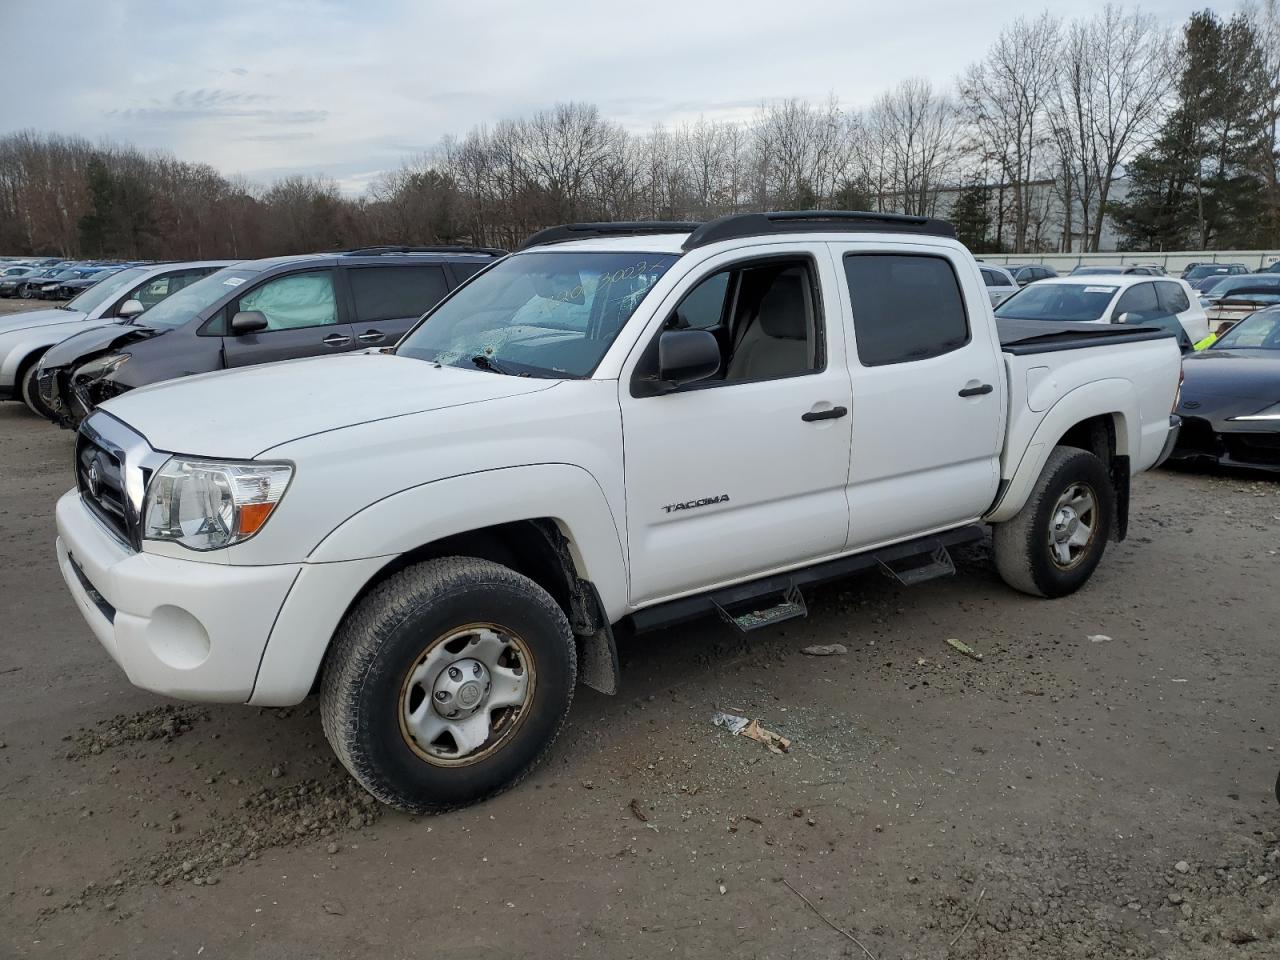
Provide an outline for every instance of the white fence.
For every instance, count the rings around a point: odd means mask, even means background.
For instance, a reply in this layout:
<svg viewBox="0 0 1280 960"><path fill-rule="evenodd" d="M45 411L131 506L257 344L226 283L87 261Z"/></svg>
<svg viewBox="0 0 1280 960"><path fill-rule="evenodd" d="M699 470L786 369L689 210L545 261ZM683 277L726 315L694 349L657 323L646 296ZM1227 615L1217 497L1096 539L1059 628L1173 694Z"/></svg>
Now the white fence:
<svg viewBox="0 0 1280 960"><path fill-rule="evenodd" d="M1034 254L1019 255L985 254L978 259L995 264L1018 263L1039 263L1052 267L1060 273L1068 273L1078 265L1113 265L1125 263L1160 265L1167 273L1178 274L1190 263L1241 263L1251 270L1265 269L1280 260L1280 250L1218 251L1133 252Z"/></svg>

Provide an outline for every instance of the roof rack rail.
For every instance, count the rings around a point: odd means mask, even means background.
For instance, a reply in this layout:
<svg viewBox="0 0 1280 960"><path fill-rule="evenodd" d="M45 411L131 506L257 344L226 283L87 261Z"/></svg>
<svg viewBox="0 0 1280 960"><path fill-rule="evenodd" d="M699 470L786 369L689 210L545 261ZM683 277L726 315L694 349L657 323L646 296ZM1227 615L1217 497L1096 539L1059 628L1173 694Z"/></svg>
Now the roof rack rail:
<svg viewBox="0 0 1280 960"><path fill-rule="evenodd" d="M539 230L528 237L518 249L523 250L533 246L558 243L573 240L604 236L642 235L664 233L685 233L693 231L702 226L702 222L670 221L620 221L616 222L591 222L566 224Z"/></svg>
<svg viewBox="0 0 1280 960"><path fill-rule="evenodd" d="M340 255L347 256L424 253L435 254L476 254L497 257L505 256L507 251L500 248L466 245L436 245L420 246L377 245L336 252Z"/></svg>
<svg viewBox="0 0 1280 960"><path fill-rule="evenodd" d="M833 210L805 210L734 214L705 223L691 233L682 246L685 251L728 239L792 233L831 232L852 230L919 234L955 238L955 229L951 224L940 219L891 213Z"/></svg>

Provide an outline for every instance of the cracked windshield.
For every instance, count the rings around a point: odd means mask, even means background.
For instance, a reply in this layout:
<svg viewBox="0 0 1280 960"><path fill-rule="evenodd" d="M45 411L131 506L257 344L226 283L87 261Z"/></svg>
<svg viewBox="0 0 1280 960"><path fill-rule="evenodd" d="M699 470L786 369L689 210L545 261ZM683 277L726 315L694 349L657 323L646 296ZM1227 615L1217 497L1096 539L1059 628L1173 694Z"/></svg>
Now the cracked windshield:
<svg viewBox="0 0 1280 960"><path fill-rule="evenodd" d="M582 378L591 374L621 329L656 282L678 258L672 254L563 252L521 254L507 258L475 279L437 309L395 351L400 355L451 365L522 376Z"/></svg>

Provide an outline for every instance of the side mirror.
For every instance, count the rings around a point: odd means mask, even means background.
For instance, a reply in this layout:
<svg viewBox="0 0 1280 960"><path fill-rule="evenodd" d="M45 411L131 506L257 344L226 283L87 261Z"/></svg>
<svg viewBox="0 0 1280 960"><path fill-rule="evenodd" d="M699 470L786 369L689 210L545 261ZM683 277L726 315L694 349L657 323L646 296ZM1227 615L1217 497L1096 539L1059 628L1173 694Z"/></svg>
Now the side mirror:
<svg viewBox="0 0 1280 960"><path fill-rule="evenodd" d="M662 333L659 340L658 357L659 364L658 379L669 392L685 384L705 379L717 373L721 364L720 347L714 335L704 330L667 330Z"/></svg>
<svg viewBox="0 0 1280 960"><path fill-rule="evenodd" d="M1114 318L1114 323L1121 324L1128 324L1133 318L1133 314L1126 312L1118 315Z"/></svg>
<svg viewBox="0 0 1280 960"><path fill-rule="evenodd" d="M235 314L231 321L231 333L236 336L241 336L257 332L266 329L268 325L267 317L260 311L240 311Z"/></svg>
<svg viewBox="0 0 1280 960"><path fill-rule="evenodd" d="M123 302L117 311L117 317L121 319L131 319L144 312L145 307L138 299L130 299Z"/></svg>

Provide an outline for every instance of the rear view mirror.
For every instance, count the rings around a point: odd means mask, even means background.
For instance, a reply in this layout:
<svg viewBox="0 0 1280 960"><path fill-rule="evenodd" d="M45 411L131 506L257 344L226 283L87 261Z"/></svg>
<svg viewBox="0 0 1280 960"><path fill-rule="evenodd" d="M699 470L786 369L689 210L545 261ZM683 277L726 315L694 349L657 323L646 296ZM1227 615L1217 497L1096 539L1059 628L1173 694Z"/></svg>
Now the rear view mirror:
<svg viewBox="0 0 1280 960"><path fill-rule="evenodd" d="M117 310L117 317L121 319L131 319L144 312L145 307L139 300L131 298L125 301Z"/></svg>
<svg viewBox="0 0 1280 960"><path fill-rule="evenodd" d="M263 312L256 311L240 311L235 314L231 322L231 333L236 336L248 335L266 329L269 323Z"/></svg>
<svg viewBox="0 0 1280 960"><path fill-rule="evenodd" d="M713 376L720 368L720 347L714 335L704 330L667 330L662 333L659 340L659 366L658 379L669 390Z"/></svg>

